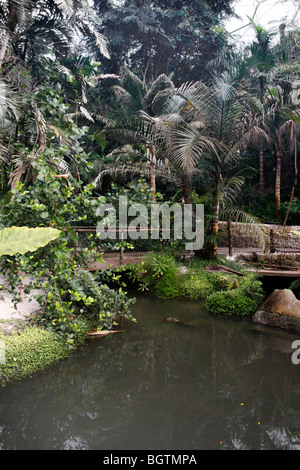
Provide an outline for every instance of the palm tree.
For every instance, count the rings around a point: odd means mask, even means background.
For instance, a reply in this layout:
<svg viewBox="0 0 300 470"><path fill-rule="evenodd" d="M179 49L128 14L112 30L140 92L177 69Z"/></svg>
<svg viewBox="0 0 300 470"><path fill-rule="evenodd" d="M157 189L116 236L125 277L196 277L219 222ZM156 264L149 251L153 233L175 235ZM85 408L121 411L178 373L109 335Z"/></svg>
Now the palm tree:
<svg viewBox="0 0 300 470"><path fill-rule="evenodd" d="M14 50L14 55L25 61L30 47L39 39L39 48L42 43L50 47L48 53L60 51L65 54L70 51L70 45L75 34L83 35L93 39L100 51L102 55L108 58L109 54L106 38L96 30L96 26L99 21L91 7L88 0L11 0L2 0L0 8L0 37L1 41L0 54L0 68L2 64L10 49Z"/></svg>
<svg viewBox="0 0 300 470"><path fill-rule="evenodd" d="M268 73L274 65L275 61L275 58L270 47L271 43L271 35L262 27L251 20L251 22L256 34L256 38L246 49L246 54L248 49L251 54L250 58L246 59L247 64L247 68L251 68L252 72L251 75L251 79L258 83L258 93L261 104L263 103L267 84L267 77ZM265 190L264 185L264 150L266 143L266 139L263 139L258 142L259 152L259 187L258 192L260 197L264 197Z"/></svg>
<svg viewBox="0 0 300 470"><path fill-rule="evenodd" d="M237 199L242 190L245 180L245 176L242 175L247 169L239 171L232 176L224 178L221 184L220 191L220 215L223 221L227 220L228 234L229 256L232 256L233 252L232 227L232 221L245 223L247 230L251 230L258 243L260 243L263 250L266 248L267 236L263 225L259 219L251 214L250 214L236 204Z"/></svg>
<svg viewBox="0 0 300 470"><path fill-rule="evenodd" d="M279 223L281 216L280 206L281 202L281 186L282 164L282 159L285 154L293 155L295 170L295 180L298 173L297 166L297 153L299 134L299 127L298 123L300 106L296 106L291 103L290 97L284 96L284 91L279 87L268 89L268 94L266 97L266 119L273 138L272 139L275 150L276 158L275 196L275 202L276 218ZM291 196L293 198L296 184L294 180Z"/></svg>
<svg viewBox="0 0 300 470"><path fill-rule="evenodd" d="M134 165L130 161L130 165L122 166L122 172L120 167L113 166L110 170L106 169L97 176L96 181L99 186L103 178L104 174L113 176L120 175L126 176L140 174L149 174L150 186L154 195L156 192L156 178L157 174L165 177L169 177L168 166L168 161L165 157L159 158L163 155L157 152L158 148L158 142L157 133L153 132L154 126L155 115L169 96L169 91L175 89L171 80L164 74L160 75L153 83L147 85L136 75L127 68L123 68L120 75L119 84L112 86L112 90L117 100L119 107L116 119L109 120L105 125L103 132L114 136L124 144L136 144L135 149L130 152L128 145L123 145L112 154L117 155L119 160L123 156L128 163L132 156L137 157L137 149L139 156L138 160L142 161L146 161L146 168L141 168L140 163Z"/></svg>
<svg viewBox="0 0 300 470"><path fill-rule="evenodd" d="M161 122L163 122L167 141L168 156L171 163L180 168L186 179L190 179L195 171L200 168L205 159L205 155L209 156L213 169L212 173L214 186L213 205L213 216L211 226L211 237L216 240L218 235L218 224L220 213L220 201L221 187L227 165L239 157L239 147L251 138L266 134L264 130L260 127L258 118L263 111L259 101L245 91L240 82L235 70L213 77L211 84L207 86L200 82L192 84L185 84L181 87L171 92L169 100L164 104L164 109L170 113L160 116L160 132L162 128ZM216 241L210 244L212 258L216 255ZM189 201L189 196L185 202Z"/></svg>

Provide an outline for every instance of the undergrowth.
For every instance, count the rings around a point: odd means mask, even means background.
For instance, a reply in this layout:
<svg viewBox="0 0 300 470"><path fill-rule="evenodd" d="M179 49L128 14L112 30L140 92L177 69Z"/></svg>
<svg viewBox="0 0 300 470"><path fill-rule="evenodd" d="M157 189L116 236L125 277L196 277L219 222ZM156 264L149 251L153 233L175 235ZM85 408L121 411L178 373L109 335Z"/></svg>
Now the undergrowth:
<svg viewBox="0 0 300 470"><path fill-rule="evenodd" d="M264 295L261 282L256 275L243 270L241 265L222 258L218 258L212 262L199 259L193 259L186 262L176 260L170 255L159 254L161 255L149 254L140 265L131 267L130 277L139 283L140 289L164 298L177 298L193 300L201 300L205 302L205 306L210 312L227 315L252 315L263 301ZM233 269L237 273L223 272L209 272L204 269L208 265L213 266L222 264Z"/></svg>
<svg viewBox="0 0 300 470"><path fill-rule="evenodd" d="M50 365L69 355L70 351L65 340L52 331L34 327L28 327L23 330L21 335L17 333L10 335L0 334L0 341L2 354L2 358L0 370L0 385L4 386L12 381L19 380L32 375L34 373L43 370Z"/></svg>

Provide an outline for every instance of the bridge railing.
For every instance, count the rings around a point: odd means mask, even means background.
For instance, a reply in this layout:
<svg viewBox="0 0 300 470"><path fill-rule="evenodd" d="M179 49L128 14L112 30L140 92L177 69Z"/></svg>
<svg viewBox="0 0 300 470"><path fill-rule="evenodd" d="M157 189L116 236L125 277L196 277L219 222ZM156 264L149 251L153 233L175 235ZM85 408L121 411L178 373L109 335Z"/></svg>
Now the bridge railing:
<svg viewBox="0 0 300 470"><path fill-rule="evenodd" d="M113 257L117 252L112 250L106 245L107 241L113 242L110 238L109 240L105 239L104 243L99 234L97 234L97 226L72 226L71 228L75 231L76 237L79 238L79 233L92 233L97 235L98 243L98 249L103 252L103 256L106 258ZM138 232L143 233L151 233L152 230L151 227L145 228L139 228L127 226L118 226L111 229L107 228L106 233L116 233L118 237L115 242L123 243L125 238L124 235L130 233ZM170 230L168 229L159 228L160 239L154 241L160 245L160 250L158 251L165 253L166 247L166 243L167 239L163 236L165 232L170 232ZM140 252L133 249L126 253L126 256L141 256L145 254L145 250ZM119 251L120 260L123 261L123 257L126 250L125 246L120 246ZM79 249L79 241L77 241L75 247L75 251ZM137 240L128 240L133 243ZM152 249L147 251L156 251Z"/></svg>

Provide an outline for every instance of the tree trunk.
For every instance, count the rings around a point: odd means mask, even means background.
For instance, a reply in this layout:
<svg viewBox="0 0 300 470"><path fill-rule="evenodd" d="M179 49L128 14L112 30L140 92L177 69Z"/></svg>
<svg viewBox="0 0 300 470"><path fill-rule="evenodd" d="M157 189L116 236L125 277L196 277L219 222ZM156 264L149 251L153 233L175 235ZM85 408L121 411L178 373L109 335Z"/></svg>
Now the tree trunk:
<svg viewBox="0 0 300 470"><path fill-rule="evenodd" d="M217 254L217 242L218 232L219 224L218 226L219 220L219 192L217 188L215 199L214 208L214 212L211 227L211 232L212 240L210 244L209 255L210 258L216 258Z"/></svg>
<svg viewBox="0 0 300 470"><path fill-rule="evenodd" d="M294 148L295 146L294 157L294 164L295 170L294 177L294 181L291 193L290 198L288 209L285 217L284 224L282 225L286 225L290 213L291 207L294 197L295 190L297 186L298 182L298 174L297 155L297 140L295 137Z"/></svg>
<svg viewBox="0 0 300 470"><path fill-rule="evenodd" d="M191 204L192 202L192 177L191 173L187 171L186 173L182 173L181 175L182 185L182 190L185 204Z"/></svg>
<svg viewBox="0 0 300 470"><path fill-rule="evenodd" d="M232 229L231 218L229 218L228 221L228 226L227 224L228 232L228 237L229 253L230 258L233 254L233 244Z"/></svg>
<svg viewBox="0 0 300 470"><path fill-rule="evenodd" d="M217 255L217 239L219 231L219 225L220 203L220 187L221 169L219 165L217 165L215 177L215 186L216 184L215 190L213 210L213 216L211 224L211 240L208 244L208 252L209 258L215 259Z"/></svg>
<svg viewBox="0 0 300 470"><path fill-rule="evenodd" d="M281 214L280 212L281 192L281 170L282 158L281 151L277 149L276 158L276 171L275 192L275 203L276 217L277 221L280 221Z"/></svg>
<svg viewBox="0 0 300 470"><path fill-rule="evenodd" d="M183 194L184 204L191 204L190 193L188 187L187 181L183 179L182 184L182 190Z"/></svg>
<svg viewBox="0 0 300 470"><path fill-rule="evenodd" d="M259 152L259 193L260 197L264 197L264 152L265 151L261 150Z"/></svg>
<svg viewBox="0 0 300 470"><path fill-rule="evenodd" d="M150 163L150 185L151 189L153 192L153 194L156 194L156 180L155 165Z"/></svg>
<svg viewBox="0 0 300 470"><path fill-rule="evenodd" d="M156 193L156 169L155 162L156 150L154 145L149 143L147 146L147 158L150 164L150 183L151 191L152 189L154 196Z"/></svg>

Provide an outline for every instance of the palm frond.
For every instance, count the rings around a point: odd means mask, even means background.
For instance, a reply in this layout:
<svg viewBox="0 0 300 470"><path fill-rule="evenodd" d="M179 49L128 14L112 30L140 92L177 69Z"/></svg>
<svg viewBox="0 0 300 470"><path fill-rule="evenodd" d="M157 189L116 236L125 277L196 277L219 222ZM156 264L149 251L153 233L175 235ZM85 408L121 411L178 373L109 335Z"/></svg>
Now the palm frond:
<svg viewBox="0 0 300 470"><path fill-rule="evenodd" d="M145 88L141 79L129 69L125 66L121 71L121 83L124 89L135 99L138 104L139 102L139 108L142 109L143 105L143 101L147 90Z"/></svg>
<svg viewBox="0 0 300 470"><path fill-rule="evenodd" d="M24 24L27 17L27 15L31 10L34 4L33 0L29 0L25 2L22 0L11 0L10 2L11 10L15 12L19 26Z"/></svg>
<svg viewBox="0 0 300 470"><path fill-rule="evenodd" d="M265 250L266 244L269 239L264 226L262 222L256 217L244 211L242 208L231 205L226 208L220 215L227 220L230 219L237 223L244 223L246 230L246 232L250 232L253 238L257 240L261 245L262 250Z"/></svg>
<svg viewBox="0 0 300 470"><path fill-rule="evenodd" d="M152 108L154 113L157 114L158 108L157 109L158 101L158 95L163 92L167 90L172 90L175 88L173 82L164 74L159 75L155 81L151 84L149 89L144 97L144 101L146 104L146 106ZM159 96L162 97L162 95ZM166 92L165 95L166 97Z"/></svg>
<svg viewBox="0 0 300 470"><path fill-rule="evenodd" d="M76 12L76 2L73 1L75 0L53 0L57 7L58 7L62 14L70 18L74 18L73 17Z"/></svg>
<svg viewBox="0 0 300 470"><path fill-rule="evenodd" d="M117 164L116 166L112 166L101 171L95 179L94 183L100 191L107 186L112 182L124 184L135 179L139 177L143 177L150 180L151 170L142 163L132 163L123 165ZM180 182L176 175L169 170L157 167L156 172L156 177L161 178L170 182L176 186L180 187Z"/></svg>
<svg viewBox="0 0 300 470"><path fill-rule="evenodd" d="M204 108L208 104L211 99L212 94L210 88L203 83L199 81L197 82L187 82L183 84L176 90L178 94L188 101L189 101L197 108Z"/></svg>
<svg viewBox="0 0 300 470"><path fill-rule="evenodd" d="M215 94L215 96L218 100L222 102L226 102L233 99L236 95L236 89L235 84L232 80L230 74L226 71L222 73L220 77L215 77L214 81L212 86Z"/></svg>
<svg viewBox="0 0 300 470"><path fill-rule="evenodd" d="M203 136L189 128L179 128L174 131L174 137L170 145L172 149L171 155L176 165L179 165L183 169L191 170L195 167L201 156L205 152L210 152L217 156L218 154L216 142L206 136Z"/></svg>
<svg viewBox="0 0 300 470"><path fill-rule="evenodd" d="M120 105L124 110L124 111L129 113L130 115L134 115L140 108L131 93L129 92L124 88L118 85L115 85L111 87L111 88L115 95L117 100L120 104Z"/></svg>
<svg viewBox="0 0 300 470"><path fill-rule="evenodd" d="M138 116L126 118L121 121L112 121L110 126L109 122L105 127L105 133L113 136L122 142L122 141L134 143L144 143L149 142L154 143L156 133L155 129L155 125L153 121L145 119L146 118Z"/></svg>
<svg viewBox="0 0 300 470"><path fill-rule="evenodd" d="M5 117L13 117L14 119L18 119L20 112L19 100L13 91L7 83L0 79L0 118L1 122Z"/></svg>
<svg viewBox="0 0 300 470"><path fill-rule="evenodd" d="M0 145L0 164L6 164L8 162L7 153L7 148L1 144Z"/></svg>
<svg viewBox="0 0 300 470"><path fill-rule="evenodd" d="M95 40L95 42L100 52L104 57L109 59L110 58L110 54L109 50L108 41L106 37L102 34L97 31L94 30L93 33Z"/></svg>
<svg viewBox="0 0 300 470"><path fill-rule="evenodd" d="M79 108L83 116L88 120L94 123L95 122L92 116L89 112L84 106L80 106L80 108Z"/></svg>
<svg viewBox="0 0 300 470"><path fill-rule="evenodd" d="M220 206L225 208L230 204L228 203L233 203L236 199L246 179L241 175L237 174L231 177L222 179L220 183Z"/></svg>

